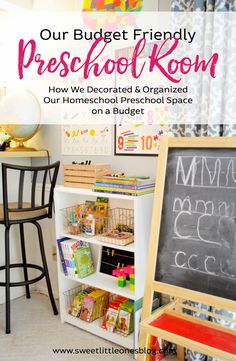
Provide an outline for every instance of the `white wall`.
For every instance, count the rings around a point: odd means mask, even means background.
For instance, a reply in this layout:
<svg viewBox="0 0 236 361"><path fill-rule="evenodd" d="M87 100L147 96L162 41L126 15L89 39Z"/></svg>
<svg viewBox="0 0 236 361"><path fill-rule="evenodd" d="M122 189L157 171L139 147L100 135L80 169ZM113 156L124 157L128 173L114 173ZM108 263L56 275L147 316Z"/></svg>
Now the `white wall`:
<svg viewBox="0 0 236 361"><path fill-rule="evenodd" d="M171 1L173 0L159 0L159 9L157 10L162 11L170 11L171 9Z"/></svg>

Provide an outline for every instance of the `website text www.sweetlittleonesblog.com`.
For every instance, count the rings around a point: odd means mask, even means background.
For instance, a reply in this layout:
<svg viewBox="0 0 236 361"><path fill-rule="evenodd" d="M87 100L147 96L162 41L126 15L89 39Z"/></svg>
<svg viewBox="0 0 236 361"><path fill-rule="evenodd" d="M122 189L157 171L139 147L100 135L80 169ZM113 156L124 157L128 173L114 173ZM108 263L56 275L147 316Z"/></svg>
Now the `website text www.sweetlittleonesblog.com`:
<svg viewBox="0 0 236 361"><path fill-rule="evenodd" d="M115 355L125 355L123 354L130 355L144 354L147 355L154 355L166 353L162 349L156 350L158 349L152 349L144 347L144 348L129 349L123 348L118 348L112 347L108 348L104 347L99 347L95 348L53 348L52 350L53 354L63 354L80 355L78 354L85 355L108 355L106 354ZM170 353L169 351L168 354Z"/></svg>

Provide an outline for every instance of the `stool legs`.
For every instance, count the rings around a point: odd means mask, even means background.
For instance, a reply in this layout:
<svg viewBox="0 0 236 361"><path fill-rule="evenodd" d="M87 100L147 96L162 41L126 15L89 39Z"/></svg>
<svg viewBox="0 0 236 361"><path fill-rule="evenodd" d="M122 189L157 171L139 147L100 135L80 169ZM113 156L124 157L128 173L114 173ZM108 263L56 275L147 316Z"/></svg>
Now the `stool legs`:
<svg viewBox="0 0 236 361"><path fill-rule="evenodd" d="M20 234L21 244L22 260L23 264L24 278L27 283L28 280L28 273L26 263L27 263L26 258L25 244L24 231L24 227L22 223L21 222L19 226L20 228ZM25 286L26 290L26 298L30 299L30 294L29 285L27 285Z"/></svg>
<svg viewBox="0 0 236 361"><path fill-rule="evenodd" d="M39 223L37 222L33 222L33 223L37 228L41 254L43 266L45 273L45 275L47 286L50 299L54 314L57 315L58 315L58 311L56 306L53 294L50 280L47 263L44 247L43 238L41 227Z"/></svg>
<svg viewBox="0 0 236 361"><path fill-rule="evenodd" d="M9 235L10 227L6 227L5 230L5 267L6 265L5 272L5 279L6 285L5 289L6 313L6 332L8 335L11 331L10 322L10 254Z"/></svg>

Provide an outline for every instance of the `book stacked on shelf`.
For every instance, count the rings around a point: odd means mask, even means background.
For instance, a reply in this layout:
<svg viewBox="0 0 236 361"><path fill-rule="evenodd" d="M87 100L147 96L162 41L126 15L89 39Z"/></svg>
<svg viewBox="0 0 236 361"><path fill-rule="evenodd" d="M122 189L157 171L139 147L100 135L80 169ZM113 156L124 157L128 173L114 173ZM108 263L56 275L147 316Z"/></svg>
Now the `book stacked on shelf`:
<svg viewBox="0 0 236 361"><path fill-rule="evenodd" d="M155 179L148 177L132 177L120 176L118 177L114 176L107 175L98 178L97 177L93 187L93 191L97 192L122 194L134 196L138 196L154 192L155 184Z"/></svg>
<svg viewBox="0 0 236 361"><path fill-rule="evenodd" d="M65 238L57 239L57 243L63 270L64 274L73 278L83 278L89 275L94 272L94 266L89 245L87 242L82 241L78 240L74 240L67 237L63 237Z"/></svg>

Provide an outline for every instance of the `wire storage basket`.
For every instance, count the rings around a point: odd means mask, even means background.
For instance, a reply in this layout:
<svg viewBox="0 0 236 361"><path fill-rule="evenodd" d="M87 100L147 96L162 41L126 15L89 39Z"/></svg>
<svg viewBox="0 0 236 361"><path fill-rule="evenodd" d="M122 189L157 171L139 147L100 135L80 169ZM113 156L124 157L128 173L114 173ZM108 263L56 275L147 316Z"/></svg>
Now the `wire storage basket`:
<svg viewBox="0 0 236 361"><path fill-rule="evenodd" d="M98 235L98 239L102 242L119 245L123 246L134 242L134 209L118 208L113 208L115 209L110 209L108 215L108 219L107 230L101 234Z"/></svg>
<svg viewBox="0 0 236 361"><path fill-rule="evenodd" d="M106 291L86 285L81 285L75 288L69 290L63 293L65 298L66 307L69 314L82 320L88 322L92 322L98 318L103 317L114 295Z"/></svg>
<svg viewBox="0 0 236 361"><path fill-rule="evenodd" d="M81 235L87 237L89 237L106 232L108 225L108 217L101 215L97 214L97 210L88 204L80 204L69 207L62 209L64 217L64 227L67 233L73 235Z"/></svg>
<svg viewBox="0 0 236 361"><path fill-rule="evenodd" d="M67 312L68 310L68 313L77 318L80 311L77 306L75 310L75 308L73 305L77 295L89 286L82 284L72 289L70 289L66 291L63 293L65 301Z"/></svg>

